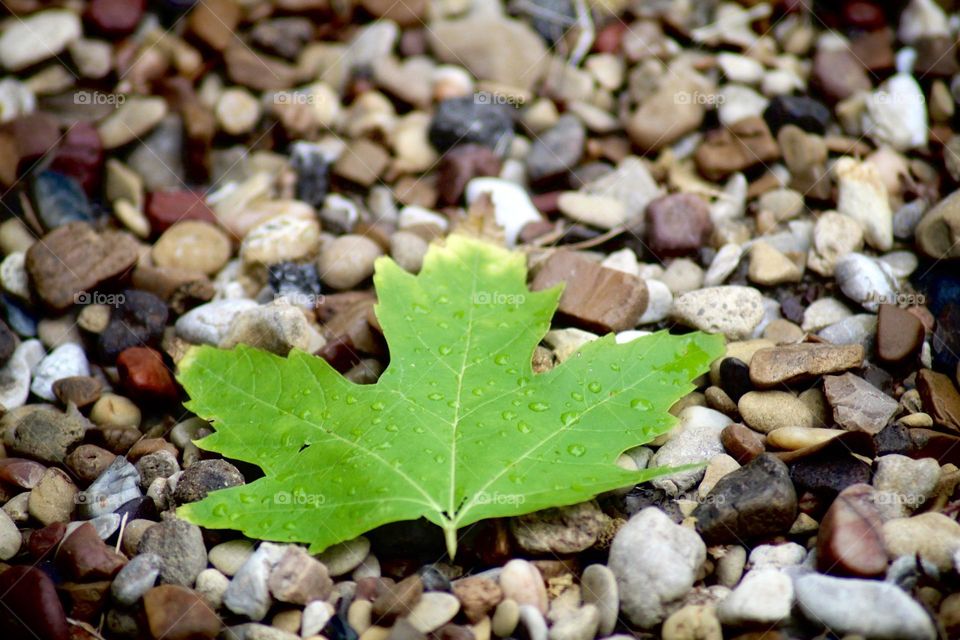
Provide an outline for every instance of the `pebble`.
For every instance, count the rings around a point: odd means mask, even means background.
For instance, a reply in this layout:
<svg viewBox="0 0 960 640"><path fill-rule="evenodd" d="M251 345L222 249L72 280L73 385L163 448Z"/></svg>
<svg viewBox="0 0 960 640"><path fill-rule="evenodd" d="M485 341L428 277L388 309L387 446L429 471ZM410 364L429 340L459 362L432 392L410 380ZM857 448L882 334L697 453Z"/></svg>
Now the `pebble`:
<svg viewBox="0 0 960 640"><path fill-rule="evenodd" d="M196 591L213 610L219 609L222 605L223 595L229 585L229 579L217 570L212 569L205 569L197 576L195 586Z"/></svg>
<svg viewBox="0 0 960 640"><path fill-rule="evenodd" d="M858 345L839 345L805 343L793 345L783 345L771 348L764 348L756 351L750 361L750 379L753 384L761 388L773 387L783 384L791 384L826 374L841 373L846 370L860 367L864 357L864 349Z"/></svg>
<svg viewBox="0 0 960 640"><path fill-rule="evenodd" d="M852 315L850 309L842 302L835 298L827 297L812 302L803 312L803 320L801 326L804 332L814 333L828 326L844 320Z"/></svg>
<svg viewBox="0 0 960 640"><path fill-rule="evenodd" d="M745 423L755 431L768 434L773 431L786 427L810 428L817 426L817 419L807 406L801 400L791 393L784 391L750 391L742 396L737 405L739 411Z"/></svg>
<svg viewBox="0 0 960 640"><path fill-rule="evenodd" d="M212 491L243 485L245 481L243 476L234 465L222 459L214 459L212 460L200 460L188 466L179 477L173 496L175 501L179 504L185 504L202 500Z"/></svg>
<svg viewBox="0 0 960 640"><path fill-rule="evenodd" d="M240 312L234 318L218 346L227 349L243 344L269 351L285 357L293 348L312 353L322 348L325 343L322 337L308 322L301 308L292 305L284 298L279 298L273 302Z"/></svg>
<svg viewBox="0 0 960 640"><path fill-rule="evenodd" d="M794 583L798 603L803 613L814 623L841 635L849 634L878 639L932 640L937 637L933 624L923 607L902 590L892 584L871 580L838 578L816 574L807 574L798 577Z"/></svg>
<svg viewBox="0 0 960 640"><path fill-rule="evenodd" d="M898 403L865 380L850 373L837 376L824 376L824 391L833 411L834 420L842 428L853 431L864 431L873 435L877 434L887 425L898 409Z"/></svg>
<svg viewBox="0 0 960 640"><path fill-rule="evenodd" d="M518 184L503 179L492 177L478 177L470 180L467 184L465 190L465 197L468 205L472 205L483 193L488 193L494 206L494 215L497 225L504 228L504 234L507 246L512 248L516 245L520 232L527 224L541 221L542 217L532 202L526 190Z"/></svg>
<svg viewBox="0 0 960 640"><path fill-rule="evenodd" d="M56 464L64 461L68 451L82 440L89 423L77 413L69 413L65 414L50 408L38 407L22 414L14 423L12 435L8 434L7 446L14 452L39 461Z"/></svg>
<svg viewBox="0 0 960 640"><path fill-rule="evenodd" d="M670 439L658 449L650 463L650 467L668 467L699 463L723 452L720 436L724 428L731 424L730 418L719 412L705 407L692 406L684 409L679 416L679 422L670 435ZM703 478L704 468L699 468L660 477L652 481L654 487L666 491L668 495L675 496L695 486Z"/></svg>
<svg viewBox="0 0 960 640"><path fill-rule="evenodd" d="M893 559L902 556L918 556L921 560L930 562L941 571L946 572L952 570L954 554L960 549L960 524L946 515L936 512L928 512L907 518L900 518L888 521L883 524L883 536L888 554Z"/></svg>
<svg viewBox="0 0 960 640"><path fill-rule="evenodd" d="M676 141L701 125L706 111L703 101L694 98L712 93L708 84L700 75L689 73L666 73L655 92L644 100L630 116L626 123L626 130L632 142L644 150L653 152ZM678 101L677 96L684 96L686 100Z"/></svg>
<svg viewBox="0 0 960 640"><path fill-rule="evenodd" d="M721 443L726 452L741 464L745 464L764 452L764 443L757 434L745 426L738 424L729 424L721 432Z"/></svg>
<svg viewBox="0 0 960 640"><path fill-rule="evenodd" d="M118 603L125 606L134 606L146 592L153 587L160 572L161 561L160 557L154 554L140 554L133 557L119 572L111 585L111 594Z"/></svg>
<svg viewBox="0 0 960 640"><path fill-rule="evenodd" d="M589 548L595 544L598 536L605 528L608 519L593 500L575 505L543 510L510 519L510 529L516 542L521 549L532 554L557 554L561 555L577 553Z"/></svg>
<svg viewBox="0 0 960 640"><path fill-rule="evenodd" d="M246 235L241 244L239 254L245 265L270 265L285 261L295 261L308 258L315 254L320 244L320 226L316 219L306 217L296 212L276 215L254 226Z"/></svg>
<svg viewBox="0 0 960 640"><path fill-rule="evenodd" d="M787 426L775 429L767 434L766 442L768 447L790 451L798 450L819 445L845 433L842 429L835 429Z"/></svg>
<svg viewBox="0 0 960 640"><path fill-rule="evenodd" d="M599 625L599 613L597 607L587 604L564 615L553 623L549 630L548 635L549 640L592 640L596 636Z"/></svg>
<svg viewBox="0 0 960 640"><path fill-rule="evenodd" d="M324 283L336 289L352 289L373 274L374 262L383 253L381 247L368 237L349 234L338 237L323 247L317 262L319 273Z"/></svg>
<svg viewBox="0 0 960 640"><path fill-rule="evenodd" d="M263 620L271 606L272 600L268 586L270 572L283 556L284 550L283 546L263 541L232 579L223 597L223 604L231 611L255 621Z"/></svg>
<svg viewBox="0 0 960 640"><path fill-rule="evenodd" d="M144 531L137 548L137 554L155 554L161 558L160 583L192 587L198 575L207 567L207 553L199 527L178 519L168 519L151 526Z"/></svg>
<svg viewBox="0 0 960 640"><path fill-rule="evenodd" d="M703 286L704 271L697 263L687 258L675 258L670 263L668 267L659 275L659 279L676 295L682 295L696 290Z"/></svg>
<svg viewBox="0 0 960 640"><path fill-rule="evenodd" d="M57 468L52 467L47 469L41 479L31 491L28 503L28 508L30 515L42 524L47 525L58 522L68 522L75 506L78 490L72 481L64 472Z"/></svg>
<svg viewBox="0 0 960 640"><path fill-rule="evenodd" d="M929 369L921 369L917 376L917 388L923 402L924 411L931 416L935 424L939 425L953 432L960 431L960 394L948 376L933 371Z"/></svg>
<svg viewBox="0 0 960 640"><path fill-rule="evenodd" d="M414 628L422 633L432 633L453 619L460 609L460 603L454 595L446 593L430 591L422 594L419 600L408 613L407 619Z"/></svg>
<svg viewBox="0 0 960 640"><path fill-rule="evenodd" d="M731 340L737 340L750 336L763 318L764 313L761 293L754 288L735 285L710 287L689 292L679 296L674 302L673 314L682 324L710 333L721 333Z"/></svg>
<svg viewBox="0 0 960 640"><path fill-rule="evenodd" d="M704 200L695 194L678 193L659 197L649 202L646 211L646 228L648 248L659 258L684 255L697 251L705 242L712 230L708 205Z"/></svg>
<svg viewBox="0 0 960 640"><path fill-rule="evenodd" d="M807 556L806 548L796 543L788 542L787 543L758 545L749 553L749 568L754 570L767 568L780 569L800 565Z"/></svg>
<svg viewBox="0 0 960 640"><path fill-rule="evenodd" d="M271 593L277 601L301 605L305 605L314 600L324 600L330 596L333 584L324 565L306 552L301 546L289 545L271 571L268 584Z"/></svg>
<svg viewBox="0 0 960 640"><path fill-rule="evenodd" d="M210 223L198 220L183 220L172 225L158 238L152 249L151 255L155 264L160 267L178 268L210 275L216 274L229 260L232 252L231 241L225 233Z"/></svg>
<svg viewBox="0 0 960 640"><path fill-rule="evenodd" d="M253 543L245 539L237 539L221 543L212 547L208 553L209 562L224 575L233 576L253 553Z"/></svg>
<svg viewBox="0 0 960 640"><path fill-rule="evenodd" d="M222 341L235 318L242 313L258 307L255 301L247 299L227 299L217 300L197 306L178 318L175 324L175 328L177 335L191 343L217 345Z"/></svg>
<svg viewBox="0 0 960 640"><path fill-rule="evenodd" d="M890 207L887 191L876 166L868 162L861 162L849 157L843 157L836 161L833 169L838 185L837 212L853 219L862 226L866 243L881 251L889 251L893 246L893 213Z"/></svg>
<svg viewBox="0 0 960 640"><path fill-rule="evenodd" d="M707 178L715 181L736 172L742 171L761 163L768 163L780 157L780 149L763 119L759 117L747 117L727 128L716 129L709 132L695 152L694 157L698 170Z"/></svg>
<svg viewBox="0 0 960 640"><path fill-rule="evenodd" d="M732 243L727 243L718 250L704 276L703 285L707 287L714 287L722 284L736 269L739 264L744 252L740 245Z"/></svg>
<svg viewBox="0 0 960 640"><path fill-rule="evenodd" d="M886 513L897 513L896 517L904 517L924 504L934 493L940 477L940 466L935 458L915 459L896 454L890 454L877 457L876 468L872 482L875 489L879 492L890 494L896 498L895 503L901 508L896 510L885 509Z"/></svg>
<svg viewBox="0 0 960 640"><path fill-rule="evenodd" d="M327 568L330 577L336 577L350 573L361 564L370 551L370 540L360 535L359 537L331 546L315 557Z"/></svg>
<svg viewBox="0 0 960 640"><path fill-rule="evenodd" d="M0 370L0 403L8 412L25 404L30 392L31 376L31 370L43 355L44 351L43 347L39 340L28 340L19 344L13 353Z"/></svg>
<svg viewBox="0 0 960 640"><path fill-rule="evenodd" d="M648 294L648 301L647 306L643 313L637 321L638 326L658 323L666 319L669 315L672 309L674 299L670 288L664 283L659 280L651 279L646 279L645 282Z"/></svg>
<svg viewBox="0 0 960 640"><path fill-rule="evenodd" d="M434 54L441 62L465 67L477 79L529 91L544 73L548 56L543 39L524 22L478 11L463 18L455 20L433 20L427 35L427 39ZM461 119L461 126L475 121L470 117Z"/></svg>
<svg viewBox="0 0 960 640"><path fill-rule="evenodd" d="M52 229L71 222L92 222L92 213L90 203L79 182L70 176L55 171L49 170L36 175L32 183L33 196L36 203L36 213L45 228Z"/></svg>
<svg viewBox="0 0 960 640"><path fill-rule="evenodd" d="M526 637L532 640L548 640L548 630L546 622L542 613L535 607L531 605L519 605L518 623L523 625Z"/></svg>
<svg viewBox="0 0 960 640"><path fill-rule="evenodd" d="M476 144L489 148L501 155L508 149L513 138L513 120L505 105L477 99L474 95L443 100L437 104L428 132L429 141L440 153L448 151L459 145Z"/></svg>
<svg viewBox="0 0 960 640"><path fill-rule="evenodd" d="M182 638L190 638L204 640L215 638L222 628L221 620L205 601L199 593L183 586L167 584L155 587L147 591L143 597L147 626L153 638L168 638L172 640Z"/></svg>
<svg viewBox="0 0 960 640"><path fill-rule="evenodd" d="M697 519L697 528L704 540L712 544L737 542L763 536L784 533L789 529L797 515L797 496L786 465L774 456L764 453L739 469L723 477L692 514Z"/></svg>
<svg viewBox="0 0 960 640"><path fill-rule="evenodd" d="M509 599L521 606L528 605L538 610L542 614L546 614L548 605L547 593L543 578L539 570L532 563L519 559L513 559L506 563L501 570L499 578L499 584L505 600Z"/></svg>
<svg viewBox="0 0 960 640"><path fill-rule="evenodd" d="M598 613L598 619L597 630L602 638L609 635L613 632L617 622L619 609L619 591L615 574L607 567L601 564L593 564L585 568L581 576L581 591L584 604L594 606Z"/></svg>
<svg viewBox="0 0 960 640"><path fill-rule="evenodd" d="M0 37L0 62L6 70L15 72L59 54L73 41L82 36L82 27L80 19L73 11L54 9L38 12L24 18L19 17L7 25Z"/></svg>
<svg viewBox="0 0 960 640"><path fill-rule="evenodd" d="M162 234L178 223L184 221L194 221L207 223L214 225L218 222L215 214L205 202L201 194L188 190L164 189L151 192L146 200L145 211L151 229ZM214 245L211 249L218 249L220 239L213 239ZM213 234L205 230L200 232L201 236L208 235L212 238Z"/></svg>
<svg viewBox="0 0 960 640"><path fill-rule="evenodd" d="M33 394L47 401L56 401L56 396L53 390L53 384L58 380L74 376L88 376L90 371L86 356L82 346L71 343L67 343L58 347L44 357L36 367L30 389Z"/></svg>
<svg viewBox="0 0 960 640"><path fill-rule="evenodd" d="M0 510L0 560L6 561L14 557L20 549L22 542L22 538L15 522L11 518L6 511Z"/></svg>
<svg viewBox="0 0 960 640"><path fill-rule="evenodd" d="M661 629L661 636L663 640L722 640L723 634L721 624L717 617L715 607L711 605L691 604L682 607L675 611L665 621ZM617 640L624 640L630 636L619 635L609 636Z"/></svg>
<svg viewBox="0 0 960 640"><path fill-rule="evenodd" d="M179 394L171 373L159 352L148 347L130 347L121 352L117 358L116 364L121 386L131 397L143 400L152 401L164 400L169 401L176 401Z"/></svg>
<svg viewBox="0 0 960 640"><path fill-rule="evenodd" d="M822 519L817 537L817 565L821 572L837 575L869 578L883 575L887 569L887 560L882 531L883 517L876 504L876 494L869 485L857 484L848 487L839 493Z"/></svg>
<svg viewBox="0 0 960 640"><path fill-rule="evenodd" d="M626 209L620 201L612 197L575 191L562 192L557 201L558 208L565 216L579 222L602 229L609 230L624 224L626 220Z"/></svg>
<svg viewBox="0 0 960 640"><path fill-rule="evenodd" d="M622 612L633 625L646 629L656 626L666 618L671 608L690 591L706 558L706 546L694 531L673 523L668 516L655 507L648 507L632 517L617 533L611 546L608 566L616 576L619 588Z"/></svg>
<svg viewBox="0 0 960 640"><path fill-rule="evenodd" d="M306 605L303 611L301 621L301 636L305 638L320 634L335 613L334 609L328 602L322 601L312 601Z"/></svg>
<svg viewBox="0 0 960 640"><path fill-rule="evenodd" d="M897 73L889 78L874 91L866 97L865 104L866 109L862 116L862 129L878 146L886 144L898 151L904 151L921 147L927 144L928 124L926 102L923 91L911 74Z"/></svg>
<svg viewBox="0 0 960 640"><path fill-rule="evenodd" d="M164 449L142 456L137 462L135 466L138 472L140 479L140 487L145 490L150 486L155 479L160 478L169 478L181 470L175 454L167 450Z"/></svg>
<svg viewBox="0 0 960 640"><path fill-rule="evenodd" d="M934 259L955 258L960 257L960 190L956 190L947 196L923 215L915 229L916 243L922 253Z"/></svg>
<svg viewBox="0 0 960 640"><path fill-rule="evenodd" d="M925 338L925 330L921 321L913 314L893 304L883 304L879 306L877 332L877 357L881 362L894 366L901 366L915 361L919 354Z"/></svg>
<svg viewBox="0 0 960 640"><path fill-rule="evenodd" d="M135 97L129 96L117 108L114 112L101 121L97 129L104 149L108 150L117 148L138 139L142 138L162 121L167 114L167 106L166 101L158 97Z"/></svg>
<svg viewBox="0 0 960 640"><path fill-rule="evenodd" d="M479 576L472 576L456 580L452 586L453 592L460 602L464 614L468 621L474 624L478 623L490 614L503 599L503 593L497 582L488 578Z"/></svg>
<svg viewBox="0 0 960 640"><path fill-rule="evenodd" d="M778 624L789 617L794 599L794 591L791 579L788 575L774 568L762 568L749 571L730 595L720 602L717 608L718 619L724 624L736 627L754 625L772 626Z"/></svg>
<svg viewBox="0 0 960 640"><path fill-rule="evenodd" d="M860 345L866 352L873 351L874 336L876 332L877 319L875 315L869 314L856 314L839 322L833 324L821 330L817 335L827 342L838 345Z"/></svg>
<svg viewBox="0 0 960 640"><path fill-rule="evenodd" d="M510 599L504 599L497 607L492 618L492 630L499 638L511 637L519 622L520 612L520 607L516 602Z"/></svg>
<svg viewBox="0 0 960 640"><path fill-rule="evenodd" d="M102 394L100 399L94 403L89 415L91 421L102 427L139 427L141 420L141 411L129 398L110 393Z"/></svg>
<svg viewBox="0 0 960 640"><path fill-rule="evenodd" d="M819 216L814 227L813 238L813 245L809 251L807 263L810 269L823 276L833 276L837 261L842 257L860 250L863 245L863 227L852 217L828 210Z"/></svg>
<svg viewBox="0 0 960 640"><path fill-rule="evenodd" d="M128 271L137 259L139 254L138 244L132 236L123 232L107 231L98 234L84 222L74 222L57 227L29 248L26 258L26 267L34 287L34 291L45 304L54 310L61 311L77 303L79 294L86 292L101 283Z"/></svg>
<svg viewBox="0 0 960 640"><path fill-rule="evenodd" d="M531 147L526 159L528 178L535 183L552 179L564 175L576 166L582 156L586 135L585 127L575 115L567 114L559 118L554 126L538 135Z"/></svg>

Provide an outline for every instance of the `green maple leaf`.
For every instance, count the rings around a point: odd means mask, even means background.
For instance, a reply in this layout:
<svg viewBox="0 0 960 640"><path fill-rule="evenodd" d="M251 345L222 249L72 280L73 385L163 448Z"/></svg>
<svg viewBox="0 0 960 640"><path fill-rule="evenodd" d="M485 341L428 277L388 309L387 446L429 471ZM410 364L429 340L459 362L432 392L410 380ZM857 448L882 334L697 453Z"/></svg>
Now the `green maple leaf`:
<svg viewBox="0 0 960 640"><path fill-rule="evenodd" d="M666 432L676 421L667 411L723 351L723 338L698 333L676 336L662 332L617 345L612 334L585 345L567 361L546 373L534 374L530 363L534 349L549 328L562 288L533 293L526 286L526 257L474 240L451 235L444 246L432 246L417 277L406 272L387 257L377 260L374 280L379 302L375 310L391 351L390 364L376 384L360 386L345 379L321 358L295 351L286 358L242 346L230 351L194 347L180 364L179 379L191 397L187 408L214 424L215 433L197 442L201 448L261 466L266 476L247 485L215 491L201 501L179 507L179 515L205 527L238 529L253 538L310 543L312 553L390 522L425 518L443 528L451 558L456 551L456 529L486 518L511 516L581 502L602 492L634 484L674 470L628 471L614 464L620 453Z"/></svg>

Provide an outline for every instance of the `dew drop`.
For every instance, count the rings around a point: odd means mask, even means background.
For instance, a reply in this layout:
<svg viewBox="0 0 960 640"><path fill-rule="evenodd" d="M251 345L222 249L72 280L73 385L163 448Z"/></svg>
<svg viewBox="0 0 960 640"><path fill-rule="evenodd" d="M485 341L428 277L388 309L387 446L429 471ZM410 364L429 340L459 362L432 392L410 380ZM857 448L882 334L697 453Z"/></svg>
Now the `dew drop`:
<svg viewBox="0 0 960 640"><path fill-rule="evenodd" d="M602 391L602 387L599 382L589 382L588 387L589 391L593 393L599 393Z"/></svg>
<svg viewBox="0 0 960 640"><path fill-rule="evenodd" d="M422 434L426 431L425 430L424 428L420 426L416 426L413 430L415 434Z"/></svg>
<svg viewBox="0 0 960 640"><path fill-rule="evenodd" d="M425 314L429 313L429 309L425 306L418 303L413 303L412 308L416 313Z"/></svg>
<svg viewBox="0 0 960 640"><path fill-rule="evenodd" d="M517 414L512 411L506 410L501 413L501 417L505 420L511 420L515 418L516 418Z"/></svg>
<svg viewBox="0 0 960 640"><path fill-rule="evenodd" d="M517 423L517 429L520 433L525 434L530 433L531 429L529 425L525 422L521 421Z"/></svg>
<svg viewBox="0 0 960 640"><path fill-rule="evenodd" d="M609 368L613 371L617 372L621 371L621 367L619 363L611 363Z"/></svg>
<svg viewBox="0 0 960 640"><path fill-rule="evenodd" d="M222 517L226 516L228 512L227 505L221 503L214 506L212 510L212 514L217 517Z"/></svg>
<svg viewBox="0 0 960 640"><path fill-rule="evenodd" d="M442 464L445 460L444 456L439 454L438 454L433 457L434 462L438 464Z"/></svg>
<svg viewBox="0 0 960 640"><path fill-rule="evenodd" d="M567 447L567 452L571 455L578 458L583 456L586 452L586 447L582 445L578 444L572 444Z"/></svg>
<svg viewBox="0 0 960 640"><path fill-rule="evenodd" d="M494 359L495 364L503 366L509 362L509 356L506 354L498 354Z"/></svg>
<svg viewBox="0 0 960 640"><path fill-rule="evenodd" d="M477 388L472 389L471 394L477 397L481 397L484 393L484 389L479 387L475 387Z"/></svg>
<svg viewBox="0 0 960 640"><path fill-rule="evenodd" d="M584 395L578 392L572 392L571 394L571 398L576 401L581 402L584 400Z"/></svg>
<svg viewBox="0 0 960 640"><path fill-rule="evenodd" d="M385 428L386 431L392 433L396 433L400 430L396 424L388 424Z"/></svg>
<svg viewBox="0 0 960 640"><path fill-rule="evenodd" d="M439 393L435 392L427 395L428 399L436 401L439 400L443 399L443 395Z"/></svg>
<svg viewBox="0 0 960 640"><path fill-rule="evenodd" d="M561 421L564 426L569 426L579 421L579 413L571 411L562 413L560 417Z"/></svg>
<svg viewBox="0 0 960 640"><path fill-rule="evenodd" d="M536 402L531 402L528 406L529 409L536 412L541 412L545 411L549 409L549 405L545 403L538 401L534 401Z"/></svg>
<svg viewBox="0 0 960 640"><path fill-rule="evenodd" d="M636 398L630 401L630 406L631 408L643 411L648 411L652 409L652 403L646 399L640 398Z"/></svg>
<svg viewBox="0 0 960 640"><path fill-rule="evenodd" d="M452 348L447 345L443 345L438 348L438 351L440 354L445 356L448 355L452 352Z"/></svg>
<svg viewBox="0 0 960 640"><path fill-rule="evenodd" d="M347 395L345 399L345 403L348 405L353 405L357 403L357 398L351 395Z"/></svg>
<svg viewBox="0 0 960 640"><path fill-rule="evenodd" d="M384 402L380 401L374 401L370 406L371 409L375 411L382 411L385 407L385 406Z"/></svg>

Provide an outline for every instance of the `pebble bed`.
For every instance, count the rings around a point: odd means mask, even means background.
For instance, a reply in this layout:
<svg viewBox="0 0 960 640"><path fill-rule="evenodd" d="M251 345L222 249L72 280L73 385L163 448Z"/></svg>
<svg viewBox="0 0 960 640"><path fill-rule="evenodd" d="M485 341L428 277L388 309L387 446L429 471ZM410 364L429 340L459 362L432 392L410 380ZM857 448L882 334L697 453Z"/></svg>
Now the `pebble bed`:
<svg viewBox="0 0 960 640"><path fill-rule="evenodd" d="M0 229L0 628L5 639L311 640L629 640L960 639L960 189L958 13L952 0L849 1L519 0L198 0L6 0L0 33L0 180L4 209ZM532 359L536 372L548 371L602 333L625 340L659 329L723 333L727 352L675 407L675 430L618 458L628 470L706 462L704 466L563 508L480 523L463 532L457 559L446 558L440 530L421 522L394 524L312 556L302 546L247 539L237 532L205 530L175 517L175 507L257 478L260 470L200 451L195 444L211 426L188 412L173 373L190 345L252 345L284 356L294 348L316 354L356 383L375 383L389 357L373 315L372 265L383 254L416 274L429 245L458 230L527 252L533 290L566 282L557 319Z"/></svg>

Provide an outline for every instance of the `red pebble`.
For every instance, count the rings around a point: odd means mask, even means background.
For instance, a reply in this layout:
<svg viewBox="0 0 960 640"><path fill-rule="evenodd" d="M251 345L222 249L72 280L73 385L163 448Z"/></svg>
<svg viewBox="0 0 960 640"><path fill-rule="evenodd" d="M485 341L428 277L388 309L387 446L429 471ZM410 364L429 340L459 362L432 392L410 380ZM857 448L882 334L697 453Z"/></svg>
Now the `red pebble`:
<svg viewBox="0 0 960 640"><path fill-rule="evenodd" d="M131 396L153 400L176 400L179 394L175 382L160 353L148 347L131 347L121 352L116 361L121 383Z"/></svg>
<svg viewBox="0 0 960 640"><path fill-rule="evenodd" d="M627 28L625 24L617 20L610 23L603 27L597 35L595 39L593 48L596 53L617 53L620 48L623 36Z"/></svg>
<svg viewBox="0 0 960 640"><path fill-rule="evenodd" d="M85 16L87 20L94 29L107 36L118 38L128 35L134 31L142 18L145 8L145 0L90 0Z"/></svg>
<svg viewBox="0 0 960 640"><path fill-rule="evenodd" d="M56 120L52 116L42 113L35 113L27 115L20 116L0 126L1 131L11 136L15 144L18 157L18 172L23 173L31 169L34 164L56 146L60 138L60 130Z"/></svg>
<svg viewBox="0 0 960 640"><path fill-rule="evenodd" d="M78 181L88 195L92 196L98 193L103 173L104 160L104 153L100 137L95 127L89 122L81 121L70 128L64 137L51 165L51 169L72 177Z"/></svg>
<svg viewBox="0 0 960 640"><path fill-rule="evenodd" d="M56 557L59 564L79 581L112 578L127 562L126 558L105 544L98 534L92 524L85 522L78 527L64 539L59 548Z"/></svg>
<svg viewBox="0 0 960 640"><path fill-rule="evenodd" d="M66 523L60 522L55 522L45 527L33 531L29 536L27 543L27 547L31 556L38 560L42 559L48 552L56 547L63 538L66 530Z"/></svg>
<svg viewBox="0 0 960 640"><path fill-rule="evenodd" d="M163 232L177 222L183 220L197 220L207 222L216 225L217 221L215 214L205 203L202 196L194 192L185 190L166 190L149 193L146 205L146 214L150 222L152 230L158 234Z"/></svg>

